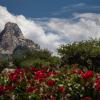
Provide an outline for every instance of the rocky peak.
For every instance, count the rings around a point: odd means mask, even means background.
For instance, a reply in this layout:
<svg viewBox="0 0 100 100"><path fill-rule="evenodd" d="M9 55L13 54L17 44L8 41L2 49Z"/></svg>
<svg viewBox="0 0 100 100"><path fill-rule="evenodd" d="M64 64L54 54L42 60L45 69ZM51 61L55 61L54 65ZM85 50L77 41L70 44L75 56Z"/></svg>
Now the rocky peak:
<svg viewBox="0 0 100 100"><path fill-rule="evenodd" d="M5 24L5 28L4 29L0 34L0 53L8 54L12 54L15 48L17 48L17 46L26 46L33 49L34 48L36 48L36 46L34 42L32 40L26 39L24 37L21 30L17 24L15 23L14 23L9 22Z"/></svg>
<svg viewBox="0 0 100 100"><path fill-rule="evenodd" d="M17 36L15 37L19 37L24 38L21 30L17 24L15 23L13 23L9 22L5 24L5 26L4 31L8 33L9 32L11 34Z"/></svg>

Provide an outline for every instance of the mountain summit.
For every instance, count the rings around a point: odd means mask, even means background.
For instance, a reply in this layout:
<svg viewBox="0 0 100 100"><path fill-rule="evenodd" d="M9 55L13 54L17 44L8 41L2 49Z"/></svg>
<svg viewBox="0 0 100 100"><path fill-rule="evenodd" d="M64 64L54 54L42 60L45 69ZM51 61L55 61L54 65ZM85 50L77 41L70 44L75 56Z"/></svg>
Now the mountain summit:
<svg viewBox="0 0 100 100"><path fill-rule="evenodd" d="M32 40L26 39L25 38L23 35L21 30L17 24L15 23L13 23L9 22L5 24L5 28L4 29L0 34L0 53L3 54L13 54L13 51L19 46L23 46L21 47L25 46L31 49L36 49L37 47L37 46Z"/></svg>

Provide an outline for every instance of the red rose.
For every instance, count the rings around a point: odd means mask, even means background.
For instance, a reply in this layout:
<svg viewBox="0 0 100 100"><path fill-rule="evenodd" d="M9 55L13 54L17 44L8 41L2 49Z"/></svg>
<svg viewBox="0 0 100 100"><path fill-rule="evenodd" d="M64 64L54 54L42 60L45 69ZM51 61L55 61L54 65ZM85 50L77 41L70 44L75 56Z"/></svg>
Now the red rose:
<svg viewBox="0 0 100 100"><path fill-rule="evenodd" d="M99 84L95 86L95 90L98 91L100 91L100 84Z"/></svg>
<svg viewBox="0 0 100 100"><path fill-rule="evenodd" d="M54 97L52 97L48 99L46 100L56 100L56 98Z"/></svg>
<svg viewBox="0 0 100 100"><path fill-rule="evenodd" d="M79 65L80 64L72 64L72 67L77 68Z"/></svg>
<svg viewBox="0 0 100 100"><path fill-rule="evenodd" d="M42 82L47 76L46 72L43 70L39 70L35 72L35 74L34 79L40 82Z"/></svg>
<svg viewBox="0 0 100 100"><path fill-rule="evenodd" d="M18 74L16 73L12 73L9 75L9 79L12 81L17 81L18 77Z"/></svg>
<svg viewBox="0 0 100 100"><path fill-rule="evenodd" d="M54 86L55 85L55 81L53 80L48 80L47 85L50 86Z"/></svg>
<svg viewBox="0 0 100 100"><path fill-rule="evenodd" d="M57 75L59 73L53 72L48 72L47 77L48 75L48 77Z"/></svg>
<svg viewBox="0 0 100 100"><path fill-rule="evenodd" d="M35 74L34 79L40 82L42 82L46 77L47 76L44 70L39 70L35 72Z"/></svg>
<svg viewBox="0 0 100 100"><path fill-rule="evenodd" d="M40 82L41 82L45 79L38 76L35 76L34 79Z"/></svg>
<svg viewBox="0 0 100 100"><path fill-rule="evenodd" d="M85 98L81 98L81 100L92 100L92 98L90 97L83 97Z"/></svg>
<svg viewBox="0 0 100 100"><path fill-rule="evenodd" d="M83 71L78 69L76 69L72 71L72 73L79 74L83 74Z"/></svg>
<svg viewBox="0 0 100 100"><path fill-rule="evenodd" d="M40 70L36 72L35 75L41 78L45 78L46 76L46 74L44 70Z"/></svg>
<svg viewBox="0 0 100 100"><path fill-rule="evenodd" d="M15 71L15 73L20 74L24 72L24 70L22 68L18 67Z"/></svg>
<svg viewBox="0 0 100 100"><path fill-rule="evenodd" d="M94 76L93 71L87 71L87 72L82 74L82 76L85 80L86 79L90 78Z"/></svg>
<svg viewBox="0 0 100 100"><path fill-rule="evenodd" d="M1 85L0 86L0 93L4 92L5 90L5 86Z"/></svg>
<svg viewBox="0 0 100 100"><path fill-rule="evenodd" d="M96 83L100 83L100 79L97 78L96 81Z"/></svg>
<svg viewBox="0 0 100 100"><path fill-rule="evenodd" d="M37 68L33 67L31 67L31 71L35 72L36 70L37 72Z"/></svg>
<svg viewBox="0 0 100 100"><path fill-rule="evenodd" d="M34 87L28 87L26 90L27 93L31 93L36 91L36 88Z"/></svg>
<svg viewBox="0 0 100 100"><path fill-rule="evenodd" d="M26 81L30 84L32 84L33 80L32 81L31 79Z"/></svg>
<svg viewBox="0 0 100 100"><path fill-rule="evenodd" d="M63 86L59 86L58 91L62 93L65 91L65 87Z"/></svg>
<svg viewBox="0 0 100 100"><path fill-rule="evenodd" d="M98 77L95 82L95 89L96 91L100 91L100 79Z"/></svg>
<svg viewBox="0 0 100 100"><path fill-rule="evenodd" d="M9 91L11 91L15 89L15 87L13 86L5 86L5 89Z"/></svg>

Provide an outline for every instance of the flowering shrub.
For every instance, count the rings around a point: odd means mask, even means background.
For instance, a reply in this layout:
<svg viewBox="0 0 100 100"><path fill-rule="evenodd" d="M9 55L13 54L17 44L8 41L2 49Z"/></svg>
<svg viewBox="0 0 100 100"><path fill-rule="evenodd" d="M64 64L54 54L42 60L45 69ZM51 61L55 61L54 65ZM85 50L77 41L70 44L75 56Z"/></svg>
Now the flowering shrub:
<svg viewBox="0 0 100 100"><path fill-rule="evenodd" d="M74 66L70 69L66 69L66 67L64 67L57 69L55 67L55 70L50 70L49 67L46 69L40 69L33 67L31 67L30 69L22 68L18 68L14 70L16 71L9 72L4 74L0 74L0 100L4 100L7 98L9 98L9 100L48 100L100 100L100 74L98 73L94 73L93 71L89 70L82 70L77 67Z"/></svg>

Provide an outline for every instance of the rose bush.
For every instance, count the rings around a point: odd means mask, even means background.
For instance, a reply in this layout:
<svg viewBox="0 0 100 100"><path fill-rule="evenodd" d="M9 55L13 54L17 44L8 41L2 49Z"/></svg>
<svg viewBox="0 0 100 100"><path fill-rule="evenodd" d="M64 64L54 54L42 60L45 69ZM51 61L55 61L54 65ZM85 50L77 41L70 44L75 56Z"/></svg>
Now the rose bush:
<svg viewBox="0 0 100 100"><path fill-rule="evenodd" d="M72 65L70 69L68 69L65 66L58 69L56 68L53 69L55 70L50 69L50 67L45 68L47 69L33 67L29 68L22 68L18 67L15 71L9 72L5 74L0 74L0 100L4 100L7 98L9 98L9 100L100 100L100 74L98 73L94 73L92 70L80 69L77 67L73 65Z"/></svg>

